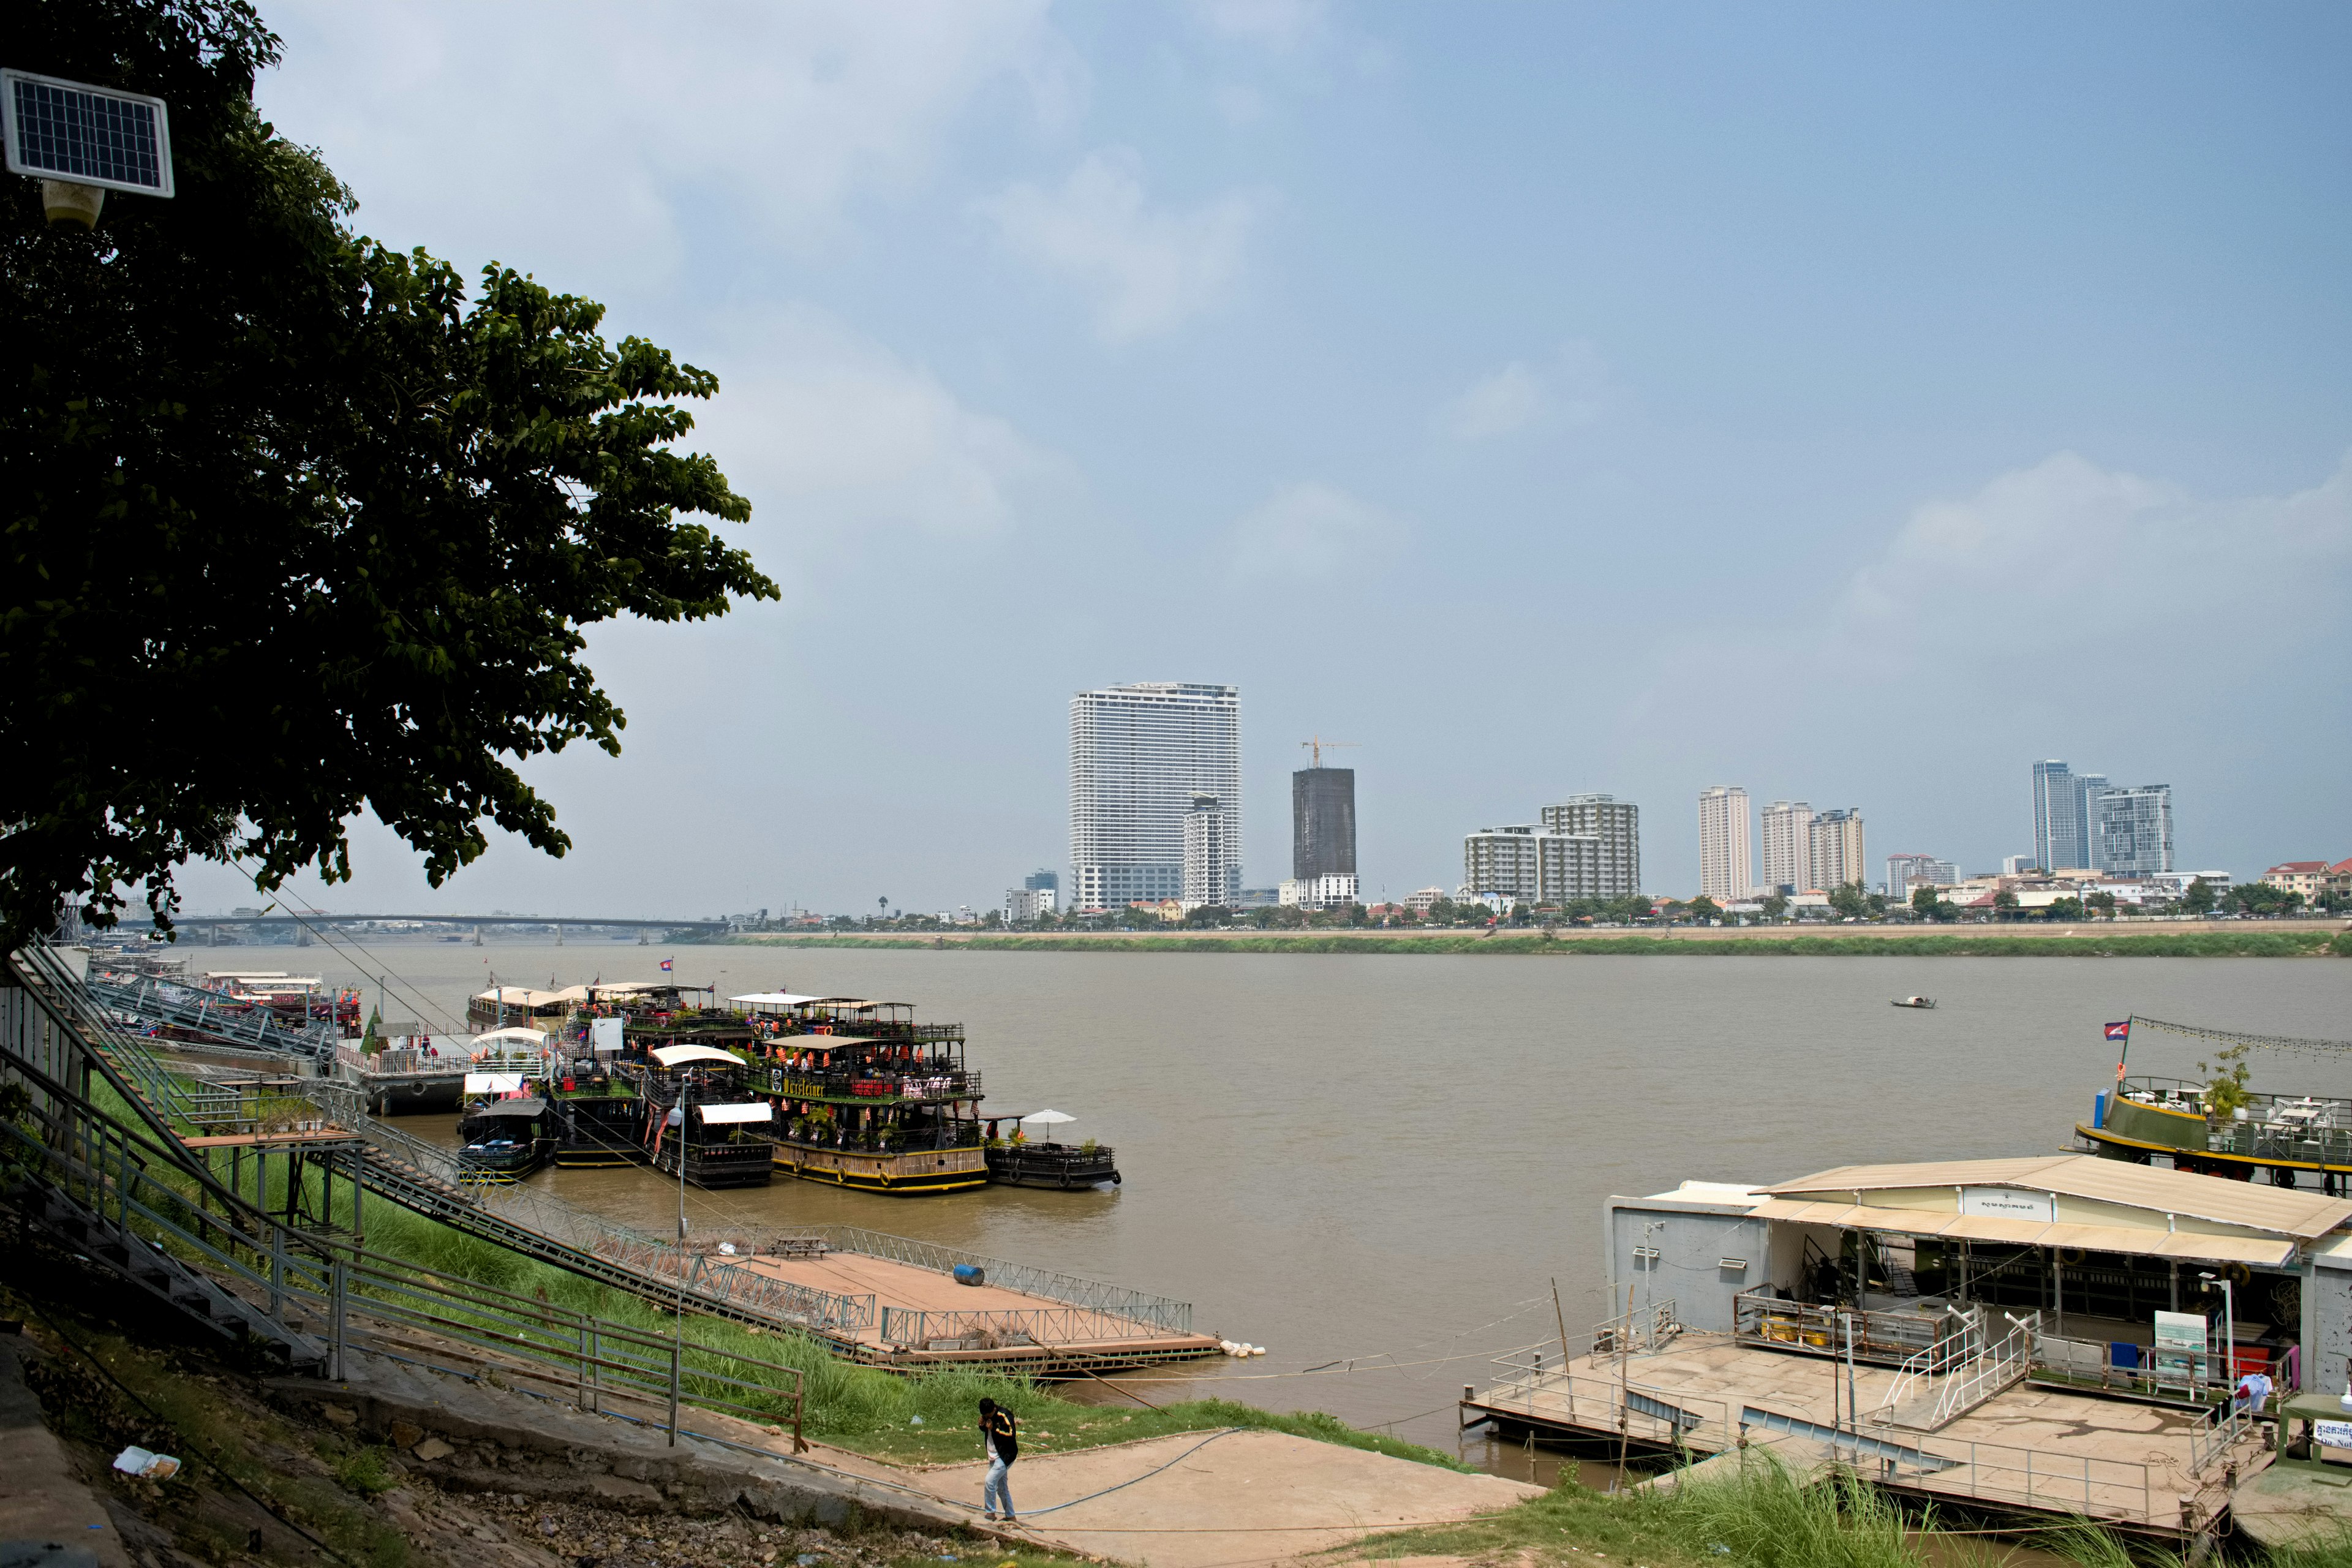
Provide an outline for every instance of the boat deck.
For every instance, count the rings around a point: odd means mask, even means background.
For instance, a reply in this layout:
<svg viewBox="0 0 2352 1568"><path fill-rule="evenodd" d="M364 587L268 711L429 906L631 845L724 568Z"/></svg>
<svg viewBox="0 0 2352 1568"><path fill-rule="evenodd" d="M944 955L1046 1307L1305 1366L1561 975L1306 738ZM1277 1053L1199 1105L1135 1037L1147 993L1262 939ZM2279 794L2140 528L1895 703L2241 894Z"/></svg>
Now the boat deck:
<svg viewBox="0 0 2352 1568"><path fill-rule="evenodd" d="M1899 1381L1895 1368L1856 1365L1853 1393L1863 1415L1857 1436L1843 1412L1847 1371L1843 1362L1741 1344L1727 1334L1685 1333L1652 1354L1578 1356L1563 1368L1528 1374L1465 1398L1464 1415L1561 1436L1625 1441L1652 1452L1675 1444L1701 1458L1759 1444L1780 1450L1791 1468L1806 1471L1836 1458L1884 1487L1934 1500L2050 1514L2086 1514L2117 1524L2171 1533L2195 1528L2226 1504L2225 1466L2248 1476L2267 1460L2253 1430L2226 1456L2191 1472L2194 1436L2209 1429L2197 1411L2021 1382L1931 1432L1872 1420Z"/></svg>
<svg viewBox="0 0 2352 1568"><path fill-rule="evenodd" d="M994 1284L962 1285L947 1273L866 1254L836 1250L808 1256L757 1256L732 1259L736 1266L783 1282L843 1297L872 1297L877 1307L869 1326L827 1331L859 1359L897 1365L967 1362L1032 1368L1044 1375L1062 1367L1146 1364L1223 1353L1214 1336L1171 1331L1108 1311L1075 1306Z"/></svg>

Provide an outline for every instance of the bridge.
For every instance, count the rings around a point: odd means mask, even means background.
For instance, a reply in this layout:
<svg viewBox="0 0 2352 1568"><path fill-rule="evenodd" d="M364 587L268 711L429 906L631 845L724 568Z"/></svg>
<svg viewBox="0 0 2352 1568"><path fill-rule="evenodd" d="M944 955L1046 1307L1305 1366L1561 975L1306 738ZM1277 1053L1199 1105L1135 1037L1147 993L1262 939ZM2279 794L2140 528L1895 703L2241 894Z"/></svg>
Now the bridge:
<svg viewBox="0 0 2352 1568"><path fill-rule="evenodd" d="M579 917L498 914L352 914L307 911L301 914L272 913L251 915L199 916L184 914L174 922L178 928L193 930L219 926L257 927L343 927L367 923L425 924L457 929L511 927L576 929L614 929L667 933L684 938L726 934L730 928L726 921L608 917ZM127 915L124 924L134 923Z"/></svg>

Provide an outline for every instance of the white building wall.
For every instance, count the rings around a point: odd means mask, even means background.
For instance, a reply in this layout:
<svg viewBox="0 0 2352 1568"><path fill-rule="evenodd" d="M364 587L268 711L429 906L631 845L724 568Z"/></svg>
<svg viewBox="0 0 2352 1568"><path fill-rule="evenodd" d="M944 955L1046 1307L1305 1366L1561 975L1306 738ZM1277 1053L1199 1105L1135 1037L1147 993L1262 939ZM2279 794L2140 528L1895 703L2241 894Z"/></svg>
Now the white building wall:
<svg viewBox="0 0 2352 1568"><path fill-rule="evenodd" d="M1702 792L1699 802L1701 848L1701 894L1718 901L1747 897L1755 883L1749 815L1749 798L1745 789L1736 786L1715 786Z"/></svg>
<svg viewBox="0 0 2352 1568"><path fill-rule="evenodd" d="M1183 819L1196 793L1217 795L1233 820L1233 839L1240 843L1242 813L1237 687L1149 681L1075 693L1071 702L1070 778L1070 909L1118 908L1137 900L1182 898L1184 860Z"/></svg>
<svg viewBox="0 0 2352 1568"><path fill-rule="evenodd" d="M1781 800L1769 804L1760 813L1762 867L1761 890L1795 892L1809 889L1810 828L1814 813L1808 803Z"/></svg>

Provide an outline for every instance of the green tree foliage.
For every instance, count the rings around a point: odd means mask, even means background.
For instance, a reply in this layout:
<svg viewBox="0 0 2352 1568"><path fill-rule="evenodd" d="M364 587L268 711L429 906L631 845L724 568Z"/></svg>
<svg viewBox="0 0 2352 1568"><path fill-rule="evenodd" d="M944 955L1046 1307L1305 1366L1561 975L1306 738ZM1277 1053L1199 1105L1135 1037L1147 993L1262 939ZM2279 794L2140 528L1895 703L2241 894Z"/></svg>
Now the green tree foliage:
<svg viewBox="0 0 2352 1568"><path fill-rule="evenodd" d="M2069 897L2056 899L2045 908L2045 918L2056 921L2075 921L2084 918L2084 906L2079 899Z"/></svg>
<svg viewBox="0 0 2352 1568"><path fill-rule="evenodd" d="M2184 891L2180 900L2180 908L2187 912L2199 915L2210 913L2216 905L2215 890L2200 877L2194 879Z"/></svg>
<svg viewBox="0 0 2352 1568"><path fill-rule="evenodd" d="M2304 895L2266 883L2256 882L2232 888L2229 895L2229 902L2242 914L2256 917L2280 916L2299 912L2305 902Z"/></svg>
<svg viewBox="0 0 2352 1568"><path fill-rule="evenodd" d="M1883 898L1874 899L1863 882L1857 880L1841 885L1830 890L1828 897L1831 907L1842 918L1866 919L1875 913L1884 913L1885 905Z"/></svg>
<svg viewBox="0 0 2352 1568"><path fill-rule="evenodd" d="M484 818L558 856L570 841L513 764L582 740L617 753L624 716L582 661L584 627L619 616L695 621L777 591L747 557L688 516L743 521L750 510L709 458L675 449L693 423L677 401L713 395L717 381L640 338L604 342L599 307L493 265L474 300L446 263L389 250L351 230L352 198L323 163L258 120L250 91L280 47L245 0L26 0L11 10L10 65L163 97L170 108L176 198L111 195L95 231L47 226L35 181L8 177L0 205L0 936L44 928L67 900L110 924L134 884L161 920L177 906L173 873L191 857L244 859L263 889L311 863L331 881L349 876L345 821L369 808L420 852L436 885L484 850Z"/></svg>
<svg viewBox="0 0 2352 1568"><path fill-rule="evenodd" d="M1722 918L1723 910L1710 897L1701 895L1685 907L1685 915L1695 921L1718 921Z"/></svg>

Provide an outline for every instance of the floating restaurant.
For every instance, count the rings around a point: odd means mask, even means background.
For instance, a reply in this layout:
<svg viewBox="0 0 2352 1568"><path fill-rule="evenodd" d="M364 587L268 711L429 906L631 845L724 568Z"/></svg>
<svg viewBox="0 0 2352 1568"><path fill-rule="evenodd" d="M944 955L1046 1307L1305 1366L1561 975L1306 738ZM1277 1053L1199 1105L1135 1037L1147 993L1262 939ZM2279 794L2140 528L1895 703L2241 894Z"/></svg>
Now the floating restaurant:
<svg viewBox="0 0 2352 1568"><path fill-rule="evenodd" d="M2242 1185L2074 1153L2021 1158L1843 1167L1766 1187L1699 1183L1604 1205L1613 1317L1581 1342L1507 1357L1495 1385L1465 1389L1464 1417L1535 1435L1706 1458L1769 1446L1802 1470L1843 1465L1896 1492L1999 1512L2078 1514L2159 1535L2197 1535L2215 1527L2240 1480L2265 1464L2269 1392L2343 1381L2352 1353L2352 1198Z"/></svg>

